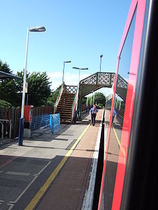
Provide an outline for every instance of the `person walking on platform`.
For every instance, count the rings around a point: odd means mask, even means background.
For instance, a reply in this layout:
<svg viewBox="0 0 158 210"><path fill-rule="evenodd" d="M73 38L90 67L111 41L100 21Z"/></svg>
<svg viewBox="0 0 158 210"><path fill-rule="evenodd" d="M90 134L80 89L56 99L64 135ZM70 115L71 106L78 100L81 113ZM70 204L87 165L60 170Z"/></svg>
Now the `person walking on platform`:
<svg viewBox="0 0 158 210"><path fill-rule="evenodd" d="M96 115L98 111L96 107L96 105L94 105L90 110L91 115L91 119L93 126L95 125L95 121Z"/></svg>
<svg viewBox="0 0 158 210"><path fill-rule="evenodd" d="M113 109L112 122L113 123L116 113L116 111L117 110Z"/></svg>

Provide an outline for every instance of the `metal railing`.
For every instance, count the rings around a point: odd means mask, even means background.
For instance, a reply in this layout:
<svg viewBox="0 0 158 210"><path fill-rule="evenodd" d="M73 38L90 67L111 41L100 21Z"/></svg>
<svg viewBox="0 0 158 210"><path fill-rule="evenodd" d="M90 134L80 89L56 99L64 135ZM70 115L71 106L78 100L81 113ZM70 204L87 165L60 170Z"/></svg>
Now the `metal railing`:
<svg viewBox="0 0 158 210"><path fill-rule="evenodd" d="M65 88L65 92L71 94L76 94L77 86L71 85L66 85Z"/></svg>
<svg viewBox="0 0 158 210"><path fill-rule="evenodd" d="M73 85L66 85L64 84L62 85L57 98L54 106L54 113L56 113L58 104L59 104L59 102L63 93L71 94L75 94L73 102L71 109L72 110L71 113L71 120L72 122L76 109L76 108L78 97L78 87Z"/></svg>
<svg viewBox="0 0 158 210"><path fill-rule="evenodd" d="M56 100L54 106L54 114L56 112L57 108L58 105L61 97L64 90L64 85L65 87L64 82L61 87Z"/></svg>
<svg viewBox="0 0 158 210"><path fill-rule="evenodd" d="M1 131L1 142L0 143L2 144L4 140L4 137L6 140L6 136L8 140L8 137L10 141L11 137L11 120L4 119L0 119ZM7 128L8 128L10 129L6 129L6 125L3 124L8 124Z"/></svg>
<svg viewBox="0 0 158 210"><path fill-rule="evenodd" d="M77 113L77 108L78 98L79 88L77 87L76 91L73 102L72 106L71 119L72 122L75 115L76 113L77 115L76 111Z"/></svg>

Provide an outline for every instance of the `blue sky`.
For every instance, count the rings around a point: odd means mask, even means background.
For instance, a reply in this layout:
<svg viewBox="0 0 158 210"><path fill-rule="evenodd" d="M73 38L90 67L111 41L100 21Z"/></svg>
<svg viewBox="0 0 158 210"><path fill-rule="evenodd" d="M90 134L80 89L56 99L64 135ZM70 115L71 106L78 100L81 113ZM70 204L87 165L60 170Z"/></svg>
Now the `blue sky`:
<svg viewBox="0 0 158 210"><path fill-rule="evenodd" d="M82 67L89 67L88 71L81 72L81 79L86 77L98 71L100 67L100 54L103 54L102 63L102 71L111 72L115 72L116 68L116 62L118 50L131 1L131 0L99 0L82 0L78 1L72 0L62 0L58 1L52 0L6 0L1 2L1 7L0 18L1 22L0 39L0 60L7 63L14 74L24 68L26 43L27 27L41 26L45 26L47 32L41 33L36 33L30 32L29 37L27 72L31 72L35 71L42 72L46 71L52 82L52 88L55 89L62 83L63 60L71 60L71 64L66 64L65 69L65 83L68 85L72 84L77 86L78 78L78 71L72 69L73 66ZM105 92L107 96L107 89Z"/></svg>

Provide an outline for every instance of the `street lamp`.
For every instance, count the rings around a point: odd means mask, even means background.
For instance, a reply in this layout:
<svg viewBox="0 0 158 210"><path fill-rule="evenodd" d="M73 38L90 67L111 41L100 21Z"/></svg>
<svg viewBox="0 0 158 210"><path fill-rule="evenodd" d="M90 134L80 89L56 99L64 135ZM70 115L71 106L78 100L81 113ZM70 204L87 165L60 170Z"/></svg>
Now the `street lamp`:
<svg viewBox="0 0 158 210"><path fill-rule="evenodd" d="M101 73L101 69L102 59L103 55L101 53L100 58L100 71Z"/></svg>
<svg viewBox="0 0 158 210"><path fill-rule="evenodd" d="M29 28L27 29L31 32L45 32L46 30L47 29L43 26L39 26L35 27Z"/></svg>
<svg viewBox="0 0 158 210"><path fill-rule="evenodd" d="M64 82L64 73L65 67L65 63L71 63L71 61L64 61L63 64L63 72L62 85Z"/></svg>
<svg viewBox="0 0 158 210"><path fill-rule="evenodd" d="M22 101L21 110L21 117L19 123L19 130L18 143L20 147L22 145L23 137L24 121L24 112L25 96L25 88L26 80L27 68L27 64L28 50L29 34L29 32L42 32L46 31L45 27L41 26L37 26L39 27L31 27L33 28L28 27L27 30L26 48L25 57L25 66L24 70L23 83Z"/></svg>
<svg viewBox="0 0 158 210"><path fill-rule="evenodd" d="M80 82L80 72L81 70L88 70L88 68L78 68L78 67L72 67L73 69L79 70L79 80L78 83ZM78 85L79 85L79 84Z"/></svg>

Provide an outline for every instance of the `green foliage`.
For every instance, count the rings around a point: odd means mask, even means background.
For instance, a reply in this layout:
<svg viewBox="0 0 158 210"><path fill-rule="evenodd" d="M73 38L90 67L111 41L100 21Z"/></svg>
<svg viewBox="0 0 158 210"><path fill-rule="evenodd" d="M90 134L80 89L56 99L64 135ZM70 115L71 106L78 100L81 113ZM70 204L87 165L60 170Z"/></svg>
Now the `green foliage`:
<svg viewBox="0 0 158 210"><path fill-rule="evenodd" d="M55 103L58 96L59 92L61 88L61 84L55 91L52 91L47 101L47 105L49 106L53 106Z"/></svg>
<svg viewBox="0 0 158 210"><path fill-rule="evenodd" d="M102 107L103 109L103 105L99 103L97 104L97 108L101 109Z"/></svg>
<svg viewBox="0 0 158 210"><path fill-rule="evenodd" d="M86 104L87 100L87 97L83 97L82 100L82 104Z"/></svg>
<svg viewBox="0 0 158 210"><path fill-rule="evenodd" d="M93 99L94 101L94 103L96 103L98 108L101 108L105 106L106 98L103 93L99 92L95 93L95 96L94 95L91 97L92 96L88 97L88 104L93 104ZM95 97L94 100L93 97Z"/></svg>
<svg viewBox="0 0 158 210"><path fill-rule="evenodd" d="M49 78L47 76L46 72L38 73L40 72L33 72L33 73L29 75L27 79L28 85L29 100L29 104L36 106L34 107L45 105L47 105L47 100L49 97L51 93L51 89L50 88L51 82L49 82Z"/></svg>
<svg viewBox="0 0 158 210"><path fill-rule="evenodd" d="M31 74L27 73L26 78L26 80L28 84L28 103L32 105L37 106L47 105L47 100L49 97L51 93L51 89L50 88L51 82L49 82L49 78L47 76L46 72L38 73L40 72L34 72ZM19 72L17 72L17 76L21 77L22 79L22 80L12 79L6 78L2 80L0 80L0 99L9 103L13 106L18 107L16 106L21 106L22 94L23 85L23 71ZM9 67L5 62L4 65L0 59L0 71L3 71L7 73L12 73L12 72Z"/></svg>
<svg viewBox="0 0 158 210"><path fill-rule="evenodd" d="M19 104L20 101L18 99L19 97L15 79L6 78L0 81L0 99L8 102L14 106L20 105ZM9 67L6 63L3 64L1 60L0 62L0 71L2 71L8 73L12 73L12 72Z"/></svg>
<svg viewBox="0 0 158 210"><path fill-rule="evenodd" d="M97 103L97 106L98 104L101 109L104 105L105 106L106 99L103 93L99 92L98 91L95 95L95 103Z"/></svg>
<svg viewBox="0 0 158 210"><path fill-rule="evenodd" d="M0 71L2 71L8 73L12 73L12 71L10 69L8 64L7 63L3 63L0 59Z"/></svg>
<svg viewBox="0 0 158 210"><path fill-rule="evenodd" d="M12 105L8 102L0 99L0 107L11 107Z"/></svg>
<svg viewBox="0 0 158 210"><path fill-rule="evenodd" d="M91 104L91 97L88 97L88 104Z"/></svg>

